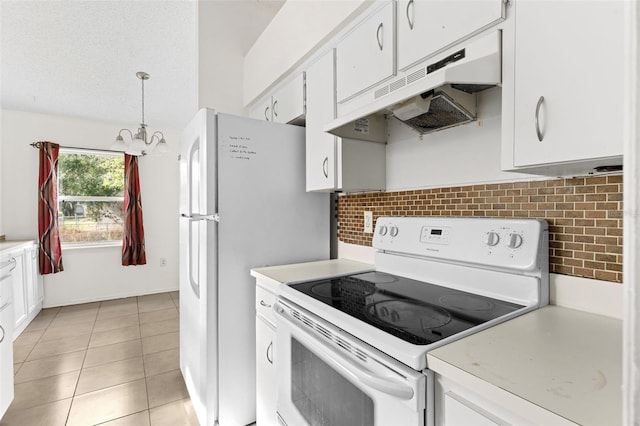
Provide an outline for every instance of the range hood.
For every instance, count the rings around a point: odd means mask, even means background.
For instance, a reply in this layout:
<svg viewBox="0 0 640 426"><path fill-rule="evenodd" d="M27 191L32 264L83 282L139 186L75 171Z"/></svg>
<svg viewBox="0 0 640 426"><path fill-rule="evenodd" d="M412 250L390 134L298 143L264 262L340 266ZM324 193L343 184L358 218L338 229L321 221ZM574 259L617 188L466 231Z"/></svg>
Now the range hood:
<svg viewBox="0 0 640 426"><path fill-rule="evenodd" d="M476 119L476 93L501 83L501 31L496 31L481 38L462 43L430 60L424 65L413 67L387 82L343 103L338 106L339 118L329 123L324 130L342 137L382 142L386 141L386 129L381 129L387 117L394 117L421 134L429 133L467 123Z"/></svg>

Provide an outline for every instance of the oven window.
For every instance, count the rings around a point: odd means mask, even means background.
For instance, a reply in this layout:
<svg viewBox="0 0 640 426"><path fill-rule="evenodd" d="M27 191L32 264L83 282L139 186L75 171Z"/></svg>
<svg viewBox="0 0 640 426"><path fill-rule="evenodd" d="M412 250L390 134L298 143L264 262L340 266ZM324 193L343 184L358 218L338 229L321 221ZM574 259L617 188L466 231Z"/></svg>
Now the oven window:
<svg viewBox="0 0 640 426"><path fill-rule="evenodd" d="M374 412L373 400L358 388L339 374L312 352L294 338L291 340L291 376L292 402L310 425L342 426L347 425L353 426L374 424Z"/></svg>

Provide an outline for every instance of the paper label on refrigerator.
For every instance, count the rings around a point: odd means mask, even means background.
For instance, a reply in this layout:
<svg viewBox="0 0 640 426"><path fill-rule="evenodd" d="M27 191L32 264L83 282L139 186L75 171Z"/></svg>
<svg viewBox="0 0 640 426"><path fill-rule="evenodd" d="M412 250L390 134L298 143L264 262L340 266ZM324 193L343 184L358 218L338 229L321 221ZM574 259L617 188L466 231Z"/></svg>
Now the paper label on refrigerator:
<svg viewBox="0 0 640 426"><path fill-rule="evenodd" d="M257 155L256 149L254 147L255 145L249 136L229 136L228 140L225 140L223 146L223 153L224 151L231 160L248 161Z"/></svg>

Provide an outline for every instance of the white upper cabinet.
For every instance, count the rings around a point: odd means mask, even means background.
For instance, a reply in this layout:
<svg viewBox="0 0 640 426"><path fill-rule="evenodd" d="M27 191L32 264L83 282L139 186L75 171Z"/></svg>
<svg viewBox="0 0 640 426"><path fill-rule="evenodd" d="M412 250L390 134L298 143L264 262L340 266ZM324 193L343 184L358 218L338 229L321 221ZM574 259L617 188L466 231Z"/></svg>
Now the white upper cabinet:
<svg viewBox="0 0 640 426"><path fill-rule="evenodd" d="M272 96L272 102L271 109L274 122L295 124L300 120L304 120L305 112L305 88L304 73L299 73L295 78L275 91Z"/></svg>
<svg viewBox="0 0 640 426"><path fill-rule="evenodd" d="M262 99L253 106L249 111L249 117L254 119L268 121L272 121L271 96L267 96L266 98Z"/></svg>
<svg viewBox="0 0 640 426"><path fill-rule="evenodd" d="M555 165L558 172L589 172L594 167L622 164L623 140L624 95L627 90L625 83L625 52L624 48L625 14L625 1L593 1L516 1L514 94L502 93L513 98L502 105L510 108L509 102L513 102L513 124L503 128L503 141L513 150L511 159L503 154L503 167L508 169L511 161L514 169L522 168L526 171L547 173L552 171L539 166ZM584 170L575 169L576 165L584 165ZM564 168L568 164L574 167Z"/></svg>
<svg viewBox="0 0 640 426"><path fill-rule="evenodd" d="M503 0L399 0L397 7L398 55L398 69L403 70L454 44L459 41L503 20L505 16L505 8Z"/></svg>
<svg viewBox="0 0 640 426"><path fill-rule="evenodd" d="M305 113L305 80L304 73L299 73L295 77L276 89L273 93L265 97L255 104L249 111L249 117L256 119L288 124L299 124L304 123Z"/></svg>
<svg viewBox="0 0 640 426"><path fill-rule="evenodd" d="M323 131L324 125L335 118L334 50L331 50L310 66L306 72L307 101L306 124L306 183L307 191L359 191L384 189L386 176L385 155L385 144L340 138Z"/></svg>
<svg viewBox="0 0 640 426"><path fill-rule="evenodd" d="M395 75L395 55L394 2L388 0L383 6L358 25L338 43L336 48L337 86L337 101L341 102L363 91L388 78Z"/></svg>
<svg viewBox="0 0 640 426"><path fill-rule="evenodd" d="M334 53L332 49L306 70L307 82L307 105L306 128L306 191L332 190L336 188L336 136L322 130L324 125L334 119L335 113L334 66Z"/></svg>

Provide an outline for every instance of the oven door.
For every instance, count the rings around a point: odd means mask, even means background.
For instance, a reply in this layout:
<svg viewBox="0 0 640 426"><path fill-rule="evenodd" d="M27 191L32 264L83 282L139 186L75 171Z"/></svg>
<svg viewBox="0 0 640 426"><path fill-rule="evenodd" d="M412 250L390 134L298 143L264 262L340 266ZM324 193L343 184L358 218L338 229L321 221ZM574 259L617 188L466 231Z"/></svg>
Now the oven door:
<svg viewBox="0 0 640 426"><path fill-rule="evenodd" d="M428 385L432 386L433 379L404 365L367 345L341 330L290 302L280 299L276 305L278 359L277 364L277 403L278 419L281 424L290 426L309 425L348 425L352 426L407 425L424 425L425 419L433 418L432 410L426 415L427 397L433 398L433 393L427 391ZM428 426L432 421L426 420Z"/></svg>

